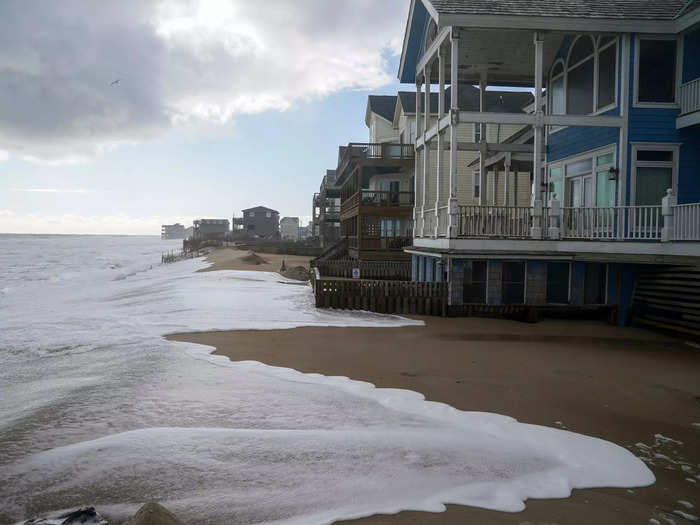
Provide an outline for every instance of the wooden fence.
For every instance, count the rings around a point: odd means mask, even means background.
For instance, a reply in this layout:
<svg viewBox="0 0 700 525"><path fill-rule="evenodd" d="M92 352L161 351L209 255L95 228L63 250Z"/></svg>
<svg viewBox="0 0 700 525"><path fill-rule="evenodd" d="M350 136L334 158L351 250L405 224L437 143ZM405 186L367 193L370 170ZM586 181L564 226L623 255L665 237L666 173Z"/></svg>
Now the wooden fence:
<svg viewBox="0 0 700 525"><path fill-rule="evenodd" d="M411 279L411 261L363 261L359 262L351 259L339 259L337 260L317 260L312 262L312 266L318 268L320 273L321 277L352 278L352 272L353 268L359 267L360 271L360 277L364 279L376 279L402 281Z"/></svg>
<svg viewBox="0 0 700 525"><path fill-rule="evenodd" d="M363 310L381 313L410 314L417 315L447 315L447 282L434 283L403 281L373 280L351 280L325 279L316 274L312 279L314 290L316 307Z"/></svg>

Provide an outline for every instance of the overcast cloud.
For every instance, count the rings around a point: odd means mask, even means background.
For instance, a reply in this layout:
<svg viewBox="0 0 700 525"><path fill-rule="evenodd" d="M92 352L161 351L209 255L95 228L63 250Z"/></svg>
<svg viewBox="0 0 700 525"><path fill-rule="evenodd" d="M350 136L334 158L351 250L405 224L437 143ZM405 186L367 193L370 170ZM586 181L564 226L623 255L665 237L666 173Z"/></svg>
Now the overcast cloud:
<svg viewBox="0 0 700 525"><path fill-rule="evenodd" d="M158 137L175 127L227 122L239 114L286 109L301 101L318 98L348 88L374 89L391 81L392 72L387 71L385 57L399 51L408 3L404 0L230 0L149 2L145 0L28 2L24 0L3 0L0 4L0 161L11 155L46 163L80 162L119 143L136 143Z"/></svg>

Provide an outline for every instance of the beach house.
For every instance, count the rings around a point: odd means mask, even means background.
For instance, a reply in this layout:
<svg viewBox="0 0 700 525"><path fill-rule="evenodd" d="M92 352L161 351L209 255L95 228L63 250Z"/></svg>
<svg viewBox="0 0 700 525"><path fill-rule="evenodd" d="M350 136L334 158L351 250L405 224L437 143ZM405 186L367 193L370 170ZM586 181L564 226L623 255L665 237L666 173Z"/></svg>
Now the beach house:
<svg viewBox="0 0 700 525"><path fill-rule="evenodd" d="M299 240L299 217L283 217L280 221L279 225L280 227L280 235L283 240L295 241Z"/></svg>
<svg viewBox="0 0 700 525"><path fill-rule="evenodd" d="M279 212L269 208L261 206L254 207L242 210L243 214L243 234L252 237L269 238L279 236Z"/></svg>
<svg viewBox="0 0 700 525"><path fill-rule="evenodd" d="M312 218L313 230L312 235L318 238L320 246L323 248L329 247L338 242L340 238L340 188L336 183L336 170L326 170L326 173L322 179L318 193L314 193L312 207Z"/></svg>
<svg viewBox="0 0 700 525"><path fill-rule="evenodd" d="M224 241L229 233L229 219L199 219L193 221L192 238L200 240L213 240Z"/></svg>
<svg viewBox="0 0 700 525"><path fill-rule="evenodd" d="M340 187L340 212L341 236L347 240L347 252L350 258L360 261L405 260L409 257L403 250L412 240L412 218L414 197L413 184L413 145L399 143L399 133L393 125L397 96L380 96L370 95L366 105L365 122L369 130L369 143L350 143L339 148L338 163L336 171L336 185Z"/></svg>
<svg viewBox="0 0 700 525"><path fill-rule="evenodd" d="M436 90L439 101L434 117L427 103L417 114L415 136L416 222L410 247L414 281L448 281L450 309L455 312L468 310L471 305L527 305L558 308L614 307L619 323L627 322L632 309L637 318L652 324L700 331L699 278L696 267L700 262L700 177L697 164L700 156L700 4L683 0L592 1L544 0L538 2L442 0L411 0L399 69L400 82L416 84L415 100L430 100ZM502 86L526 88L535 94L533 103L519 111L491 93ZM498 127L518 126L519 130L503 141L493 139ZM465 91L478 97L478 108L463 105ZM527 185L511 175L529 173ZM460 153L469 152L477 157L464 163ZM461 190L472 186L471 200Z"/></svg>

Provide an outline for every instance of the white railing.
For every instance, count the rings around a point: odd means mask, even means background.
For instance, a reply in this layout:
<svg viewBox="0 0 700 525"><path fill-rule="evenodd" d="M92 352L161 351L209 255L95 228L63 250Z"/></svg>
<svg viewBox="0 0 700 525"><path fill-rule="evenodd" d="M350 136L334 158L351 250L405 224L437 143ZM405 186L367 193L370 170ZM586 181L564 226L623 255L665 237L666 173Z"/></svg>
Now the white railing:
<svg viewBox="0 0 700 525"><path fill-rule="evenodd" d="M671 207L673 212L674 222L674 231L673 240L682 241L700 241L700 203L687 204L675 205Z"/></svg>
<svg viewBox="0 0 700 525"><path fill-rule="evenodd" d="M445 237L447 234L449 218L449 206L443 206L438 208L438 237Z"/></svg>
<svg viewBox="0 0 700 525"><path fill-rule="evenodd" d="M617 207L580 207L574 208L568 207L562 208L562 239L598 239L621 240L660 240L663 226L661 212L661 206L619 206Z"/></svg>
<svg viewBox="0 0 700 525"><path fill-rule="evenodd" d="M684 115L700 110L700 78L680 85L681 113L679 114Z"/></svg>
<svg viewBox="0 0 700 525"><path fill-rule="evenodd" d="M527 238L530 234L532 208L528 207L481 206L460 206L453 219L457 226L456 236L461 237L490 237Z"/></svg>
<svg viewBox="0 0 700 525"><path fill-rule="evenodd" d="M435 209L426 209L424 212L424 223L422 233L424 237L433 237L435 233L436 224L436 220Z"/></svg>

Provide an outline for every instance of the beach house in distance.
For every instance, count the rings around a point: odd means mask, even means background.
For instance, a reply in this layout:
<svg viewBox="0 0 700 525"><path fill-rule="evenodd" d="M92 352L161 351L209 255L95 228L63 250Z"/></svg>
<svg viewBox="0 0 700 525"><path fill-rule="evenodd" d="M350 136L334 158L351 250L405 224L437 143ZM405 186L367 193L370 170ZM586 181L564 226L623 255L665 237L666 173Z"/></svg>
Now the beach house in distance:
<svg viewBox="0 0 700 525"><path fill-rule="evenodd" d="M412 257L412 278L417 281L448 281L450 310L467 311L471 305L527 304L543 308L617 306L619 322L624 324L631 314L648 323L700 333L700 103L700 2L683 0L620 0L616 1L542 0L535 2L468 0L412 0L403 45L399 73L400 82L416 84L416 101L438 99L436 115L426 103L417 115L415 149L415 187L427 197L417 195L412 243L405 249ZM535 103L524 113L495 107L489 90L503 85L534 89ZM527 204L497 195L509 195L513 170L532 173ZM519 136L500 143L491 137L494 126L520 126ZM479 109L462 107L462 92L479 85ZM473 203L463 202L458 189L463 184L480 187ZM466 164L460 160L460 152L473 152L479 159ZM475 123L482 129L478 137L467 138Z"/></svg>
<svg viewBox="0 0 700 525"><path fill-rule="evenodd" d="M254 236L265 238L277 237L279 234L279 212L269 208L260 206L242 210L243 214L243 235Z"/></svg>

